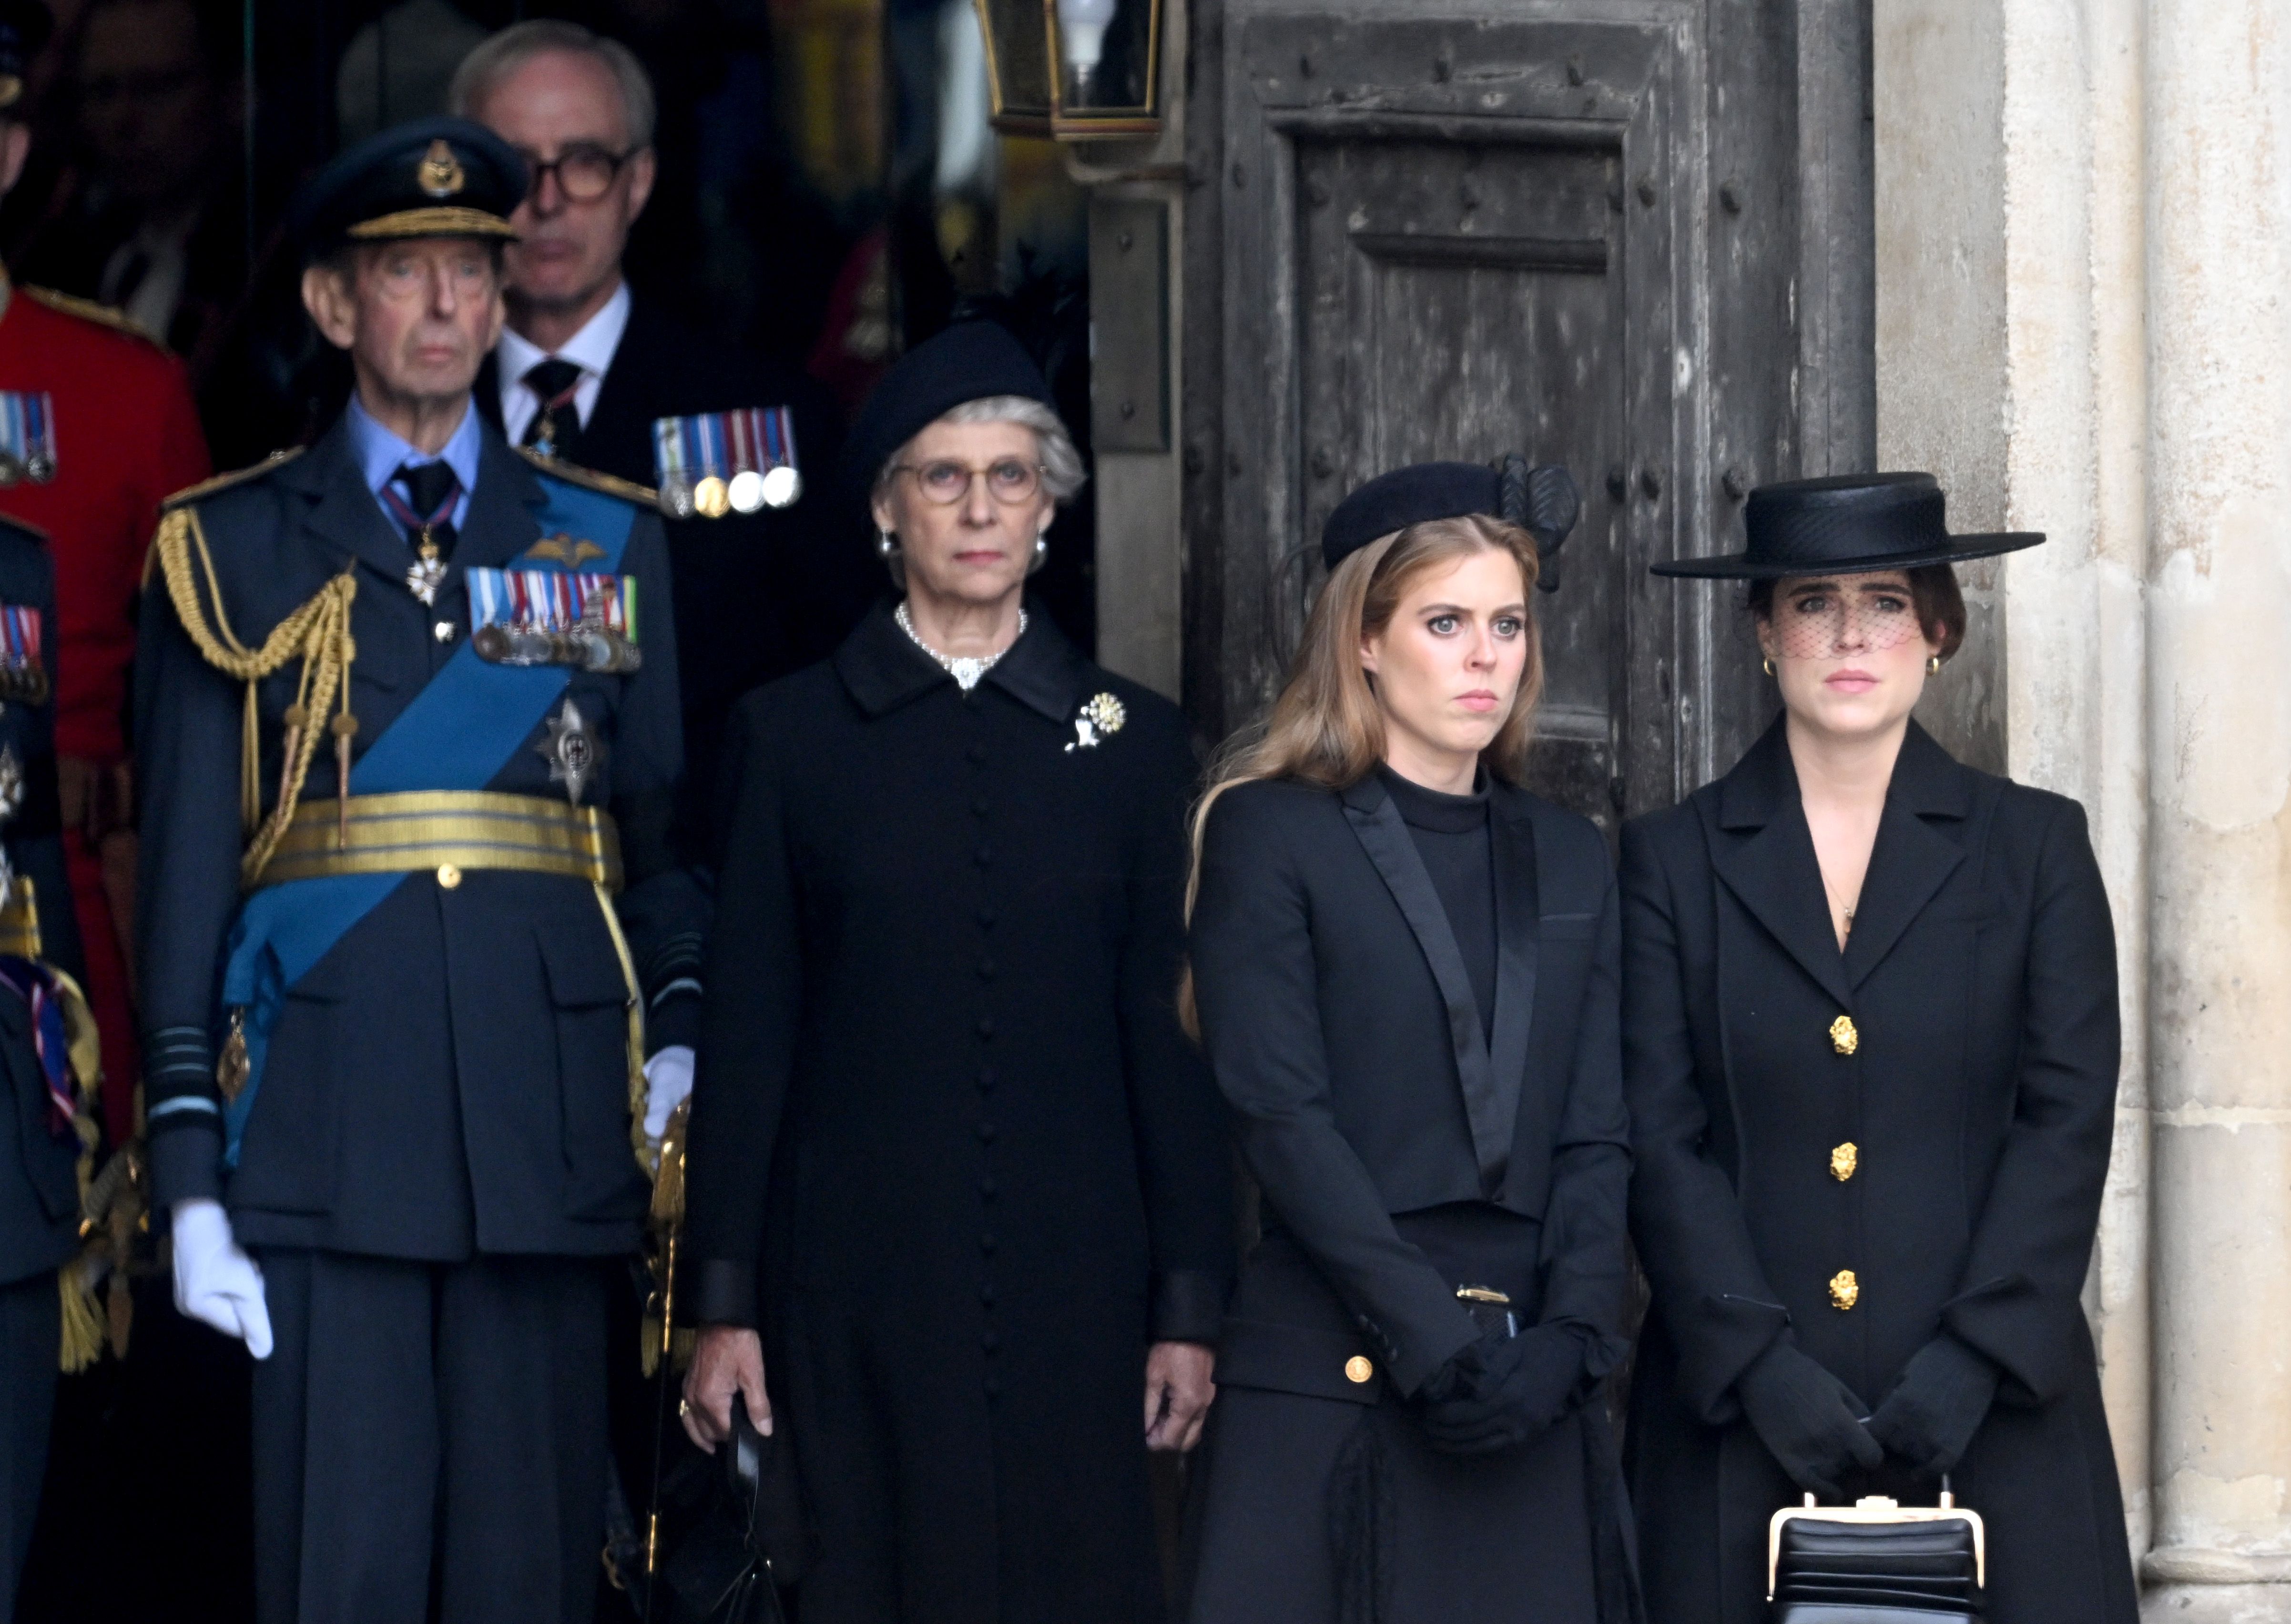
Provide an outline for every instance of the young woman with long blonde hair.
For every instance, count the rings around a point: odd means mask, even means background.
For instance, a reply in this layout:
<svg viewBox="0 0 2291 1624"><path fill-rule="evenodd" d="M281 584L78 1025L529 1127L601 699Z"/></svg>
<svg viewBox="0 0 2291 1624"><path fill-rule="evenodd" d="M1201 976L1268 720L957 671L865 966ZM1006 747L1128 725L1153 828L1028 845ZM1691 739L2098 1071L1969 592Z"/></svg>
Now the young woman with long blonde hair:
<svg viewBox="0 0 2291 1624"><path fill-rule="evenodd" d="M1618 913L1609 858L1595 826L1519 786L1541 673L1531 597L1539 561L1530 536L1498 518L1497 475L1483 466L1439 462L1382 475L1338 505L1322 538L1330 570L1291 676L1262 734L1227 759L1196 816L1190 987L1199 1029L1262 1196L1262 1228L1225 1325L1194 1541L1195 1624L1338 1624L1338 1620L1616 1620L1633 1607L1617 1480L1597 1387L1622 1353L1628 1149L1620 1081Z"/></svg>

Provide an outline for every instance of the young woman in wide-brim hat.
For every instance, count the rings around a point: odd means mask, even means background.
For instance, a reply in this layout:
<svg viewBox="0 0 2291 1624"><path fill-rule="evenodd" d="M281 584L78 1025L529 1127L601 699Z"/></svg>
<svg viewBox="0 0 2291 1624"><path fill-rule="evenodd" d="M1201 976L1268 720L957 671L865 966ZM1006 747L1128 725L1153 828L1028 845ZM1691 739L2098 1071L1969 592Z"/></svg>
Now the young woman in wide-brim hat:
<svg viewBox="0 0 2291 1624"><path fill-rule="evenodd" d="M1960 765L1910 719L1925 684L1961 646L1966 618L1951 566L2038 543L2041 535L1949 535L1941 491L1928 474L1797 481L1752 493L1745 551L1657 566L1659 575L1740 579L1783 714L1727 776L1623 832L1625 1076L1636 1156L1632 1232L1653 1292L1633 1382L1628 1464L1650 1615L1671 1624L1750 1624L1764 1615L1769 1516L1812 1491L1827 1504L1876 1492L1932 1505L1947 1472L1958 1500L1984 1515L1990 1624L2132 1624L2137 1603L2094 1350L2079 1303L2110 1154L2120 1039L2110 912L2078 804Z"/></svg>

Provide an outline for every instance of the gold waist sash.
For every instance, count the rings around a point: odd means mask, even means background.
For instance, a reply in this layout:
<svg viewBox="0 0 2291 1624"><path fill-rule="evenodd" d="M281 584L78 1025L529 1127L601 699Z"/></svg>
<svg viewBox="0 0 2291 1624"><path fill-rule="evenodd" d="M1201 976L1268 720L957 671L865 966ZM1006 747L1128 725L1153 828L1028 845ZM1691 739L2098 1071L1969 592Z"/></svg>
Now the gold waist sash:
<svg viewBox="0 0 2291 1624"><path fill-rule="evenodd" d="M608 812L543 798L488 792L422 791L302 801L253 886L261 887L311 878L438 870L461 871L511 870L563 876L617 891L623 878L616 827Z"/></svg>

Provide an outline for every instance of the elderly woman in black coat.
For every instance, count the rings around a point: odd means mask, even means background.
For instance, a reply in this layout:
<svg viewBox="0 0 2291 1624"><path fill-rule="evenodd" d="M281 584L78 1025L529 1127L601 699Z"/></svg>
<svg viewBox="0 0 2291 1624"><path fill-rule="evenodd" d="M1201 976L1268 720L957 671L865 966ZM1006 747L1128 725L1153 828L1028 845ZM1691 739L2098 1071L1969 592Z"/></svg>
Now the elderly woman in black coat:
<svg viewBox="0 0 2291 1624"><path fill-rule="evenodd" d="M1637 1160L1632 1228L1653 1293L1633 1384L1629 1467L1650 1612L1668 1624L1748 1624L1764 1617L1770 1514L1807 1493L1933 1504L1948 1473L1958 1501L1986 1518L1989 1624L2133 1624L2137 1603L2093 1344L2079 1305L2110 1150L2119 1033L2110 912L2078 804L1961 766L1909 719L1924 682L1962 640L1965 613L1949 566L2042 541L2036 535L1949 535L1941 493L1928 475L1881 475L1771 486L1751 494L1747 552L1660 567L1659 574L1748 578L1756 631L1785 713L1726 776L1624 831L1626 1077Z"/></svg>
<svg viewBox="0 0 2291 1624"><path fill-rule="evenodd" d="M1197 768L1176 708L1087 662L1022 596L1056 509L1081 475L1040 371L1005 332L960 325L912 351L884 378L852 437L903 599L870 615L831 660L751 695L737 715L741 767L711 945L689 1143L685 1270L702 1330L686 1386L686 1426L705 1448L726 1437L733 1396L788 1427L816 1526L816 1561L799 1593L805 1624L1115 1624L1160 1616L1145 1450L1190 1447L1212 1395L1212 1352L1230 1271L1230 1169L1215 1090L1176 1017L1186 863L1183 820Z"/></svg>
<svg viewBox="0 0 2291 1624"><path fill-rule="evenodd" d="M1530 603L1538 556L1525 532L1499 520L1497 476L1487 468L1443 462L1382 475L1338 504L1322 538L1330 573L1266 732L1231 764L1203 808L1192 956L1201 1030L1262 1195L1263 1239L1249 1258L1226 1327L1199 1508L1194 1624L1588 1624L1633 1616L1623 1515L1599 1383L1624 1352L1626 1138L1617 1041L1620 918L1608 852L1594 825L1517 786L1541 676Z"/></svg>

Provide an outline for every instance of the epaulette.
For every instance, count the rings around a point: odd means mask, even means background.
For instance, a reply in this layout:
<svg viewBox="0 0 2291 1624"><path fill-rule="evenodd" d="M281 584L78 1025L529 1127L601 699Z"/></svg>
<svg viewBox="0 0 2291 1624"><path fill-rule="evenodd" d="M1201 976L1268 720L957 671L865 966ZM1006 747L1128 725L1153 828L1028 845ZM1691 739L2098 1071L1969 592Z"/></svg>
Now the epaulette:
<svg viewBox="0 0 2291 1624"><path fill-rule="evenodd" d="M193 502L267 473L301 454L305 447L296 446L275 451L260 462L247 467L218 474L166 497L160 506L163 512Z"/></svg>
<svg viewBox="0 0 2291 1624"><path fill-rule="evenodd" d="M114 329L141 340L164 350L166 347L163 340L119 310L90 300L44 287L23 285L19 291L57 311Z"/></svg>
<svg viewBox="0 0 2291 1624"><path fill-rule="evenodd" d="M626 500L649 508L657 505L657 493L653 489L604 472L583 468L553 457L542 455L528 447L519 446L515 448L536 470L582 487Z"/></svg>

